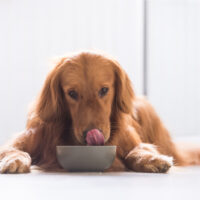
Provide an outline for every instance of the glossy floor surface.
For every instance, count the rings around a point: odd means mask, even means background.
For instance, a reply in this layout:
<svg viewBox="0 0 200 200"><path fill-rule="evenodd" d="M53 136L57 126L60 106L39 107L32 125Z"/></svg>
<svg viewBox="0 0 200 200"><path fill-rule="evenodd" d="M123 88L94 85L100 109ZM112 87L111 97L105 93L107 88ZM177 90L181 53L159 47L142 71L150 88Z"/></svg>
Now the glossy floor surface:
<svg viewBox="0 0 200 200"><path fill-rule="evenodd" d="M173 167L168 174L153 174L129 172L119 173L46 173L33 170L30 174L14 175L0 175L0 199L11 200L23 199L32 200L47 200L70 199L103 200L107 199L111 200L115 199L120 200L131 199L135 200L152 199L160 199L165 200L169 199L184 200L200 200L200 167L189 167L183 168Z"/></svg>

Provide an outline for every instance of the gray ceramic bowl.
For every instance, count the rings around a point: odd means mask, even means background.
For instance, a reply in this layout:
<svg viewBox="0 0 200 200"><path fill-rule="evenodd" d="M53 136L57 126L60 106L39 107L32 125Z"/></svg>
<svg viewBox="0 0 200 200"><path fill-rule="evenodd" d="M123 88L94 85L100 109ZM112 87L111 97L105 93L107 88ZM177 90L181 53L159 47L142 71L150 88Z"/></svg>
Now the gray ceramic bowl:
<svg viewBox="0 0 200 200"><path fill-rule="evenodd" d="M80 172L84 171L91 172L97 171L99 172L109 168L113 162L115 158L116 150L116 146L57 146L57 158L59 163L65 170L70 171L75 171Z"/></svg>

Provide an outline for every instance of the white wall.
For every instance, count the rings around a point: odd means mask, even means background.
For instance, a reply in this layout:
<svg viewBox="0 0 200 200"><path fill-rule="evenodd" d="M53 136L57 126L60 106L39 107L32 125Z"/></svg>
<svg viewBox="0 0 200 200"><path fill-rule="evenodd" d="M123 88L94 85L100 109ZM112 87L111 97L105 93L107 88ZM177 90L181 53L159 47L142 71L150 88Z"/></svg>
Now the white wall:
<svg viewBox="0 0 200 200"><path fill-rule="evenodd" d="M163 120L174 136L188 135L200 135L200 55L200 1L196 0L148 0L148 51L148 84L149 98L156 108Z"/></svg>
<svg viewBox="0 0 200 200"><path fill-rule="evenodd" d="M76 50L91 48L95 48L103 50L116 57L128 73L131 78L138 93L142 93L142 26L143 15L142 10L142 1L138 0L67 0L36 0L32 1L22 0L1 0L0 3L0 97L0 145L13 133L24 129L28 104L34 99L41 87L48 69L48 60L52 57Z"/></svg>

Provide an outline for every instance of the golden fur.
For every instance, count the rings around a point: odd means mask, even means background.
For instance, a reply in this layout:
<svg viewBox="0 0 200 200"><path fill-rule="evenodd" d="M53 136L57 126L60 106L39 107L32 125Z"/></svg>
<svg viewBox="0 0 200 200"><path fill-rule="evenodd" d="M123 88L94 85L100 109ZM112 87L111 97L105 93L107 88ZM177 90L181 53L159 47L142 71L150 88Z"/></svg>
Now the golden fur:
<svg viewBox="0 0 200 200"><path fill-rule="evenodd" d="M95 53L83 52L72 56L63 57L54 69L48 75L40 94L29 114L25 131L19 134L18 136L12 143L1 148L0 153L0 173L22 173L29 172L31 164L37 165L46 170L59 170L60 168L57 162L55 149L57 145L85 145L84 135L84 131L94 128L100 129L104 135L105 141L105 145L117 145L117 153L115 161L108 171L117 171L132 170L140 172L166 172L173 164L177 165L200 164L200 149L189 153L190 157L183 156L183 152L179 151L171 139L167 130L152 107L145 98L139 98L135 96L128 76L115 60L107 56ZM99 92L103 86L109 89L107 95L100 97ZM70 91L75 91L75 99L68 95Z"/></svg>

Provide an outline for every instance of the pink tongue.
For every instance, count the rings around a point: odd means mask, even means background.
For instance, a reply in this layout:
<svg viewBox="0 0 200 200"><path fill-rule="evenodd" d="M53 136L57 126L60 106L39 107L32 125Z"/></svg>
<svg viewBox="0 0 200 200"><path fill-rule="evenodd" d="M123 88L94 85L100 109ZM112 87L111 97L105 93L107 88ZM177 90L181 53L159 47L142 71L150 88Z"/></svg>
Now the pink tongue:
<svg viewBox="0 0 200 200"><path fill-rule="evenodd" d="M86 137L87 146L88 145L104 145L104 137L102 133L97 129L93 129L89 131L88 130Z"/></svg>

